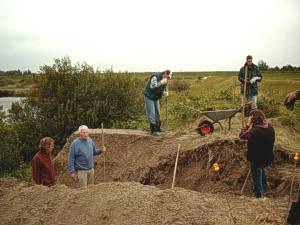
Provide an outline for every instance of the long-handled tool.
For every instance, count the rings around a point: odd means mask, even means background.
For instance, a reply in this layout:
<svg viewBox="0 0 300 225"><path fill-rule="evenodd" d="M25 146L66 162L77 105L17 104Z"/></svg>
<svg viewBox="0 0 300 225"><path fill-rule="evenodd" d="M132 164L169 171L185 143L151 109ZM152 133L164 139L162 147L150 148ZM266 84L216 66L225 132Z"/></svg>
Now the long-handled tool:
<svg viewBox="0 0 300 225"><path fill-rule="evenodd" d="M244 79L243 97L242 102L242 127L246 126L245 125L245 117L244 119L245 111L246 95L247 87L248 71L248 67L249 66L245 65L245 69L244 74L245 74Z"/></svg>
<svg viewBox="0 0 300 225"><path fill-rule="evenodd" d="M176 173L178 161L180 148L180 144L178 144L177 154L175 164L173 176L173 179L171 189L175 188L174 187L176 175Z"/></svg>
<svg viewBox="0 0 300 225"><path fill-rule="evenodd" d="M246 64L245 66L244 75L245 73L244 80L243 94L242 105L242 128L246 127L245 126L245 111L246 95L247 87L248 71L248 67ZM251 171L251 169L249 169L248 173L242 187L241 192L241 194L242 196L247 182L249 178Z"/></svg>
<svg viewBox="0 0 300 225"><path fill-rule="evenodd" d="M251 169L249 169L248 173L242 187L241 192L241 194L242 196L247 182L249 178L251 171Z"/></svg>
<svg viewBox="0 0 300 225"><path fill-rule="evenodd" d="M235 98L236 88L237 80L235 79L233 90L233 100L232 105L235 106Z"/></svg>
<svg viewBox="0 0 300 225"><path fill-rule="evenodd" d="M164 98L166 99L166 125L168 125L168 97Z"/></svg>
<svg viewBox="0 0 300 225"><path fill-rule="evenodd" d="M224 193L224 194L228 208L228 215L231 221L231 224L236 224L235 219L232 212L232 208L229 202L229 200L227 194L228 193ZM217 176L221 182L220 169L220 167L218 163L216 161L212 166L213 171L216 173L215 178L215 183L217 179Z"/></svg>
<svg viewBox="0 0 300 225"><path fill-rule="evenodd" d="M289 211L291 204L292 197L293 191L294 182L297 175L297 163L299 159L299 157L298 153L296 153L293 159L294 159L295 163L294 161L294 175L292 179L290 191L288 204L287 207L287 219L289 215ZM298 197L300 198L300 193L298 193L299 195ZM300 199L298 199L299 202L300 200Z"/></svg>
<svg viewBox="0 0 300 225"><path fill-rule="evenodd" d="M103 160L104 160L103 169L103 180L105 183L106 173L106 169L105 165L106 159L105 152L103 156L104 157ZM101 135L102 143L103 148L104 146L104 133L103 126L104 128L103 123L101 123L102 137Z"/></svg>

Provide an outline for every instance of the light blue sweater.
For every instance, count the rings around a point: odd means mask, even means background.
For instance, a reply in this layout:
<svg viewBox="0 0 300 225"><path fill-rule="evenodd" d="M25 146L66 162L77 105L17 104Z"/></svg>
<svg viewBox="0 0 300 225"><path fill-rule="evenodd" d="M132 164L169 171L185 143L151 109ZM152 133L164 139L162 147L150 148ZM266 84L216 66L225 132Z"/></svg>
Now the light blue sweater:
<svg viewBox="0 0 300 225"><path fill-rule="evenodd" d="M70 148L68 160L69 168L70 173L75 173L75 171L80 170L86 170L91 169L94 167L93 160L93 156L96 155L100 155L100 152L101 153L99 149L96 149L96 147L93 141L89 136L87 140L84 139L76 138L72 143Z"/></svg>

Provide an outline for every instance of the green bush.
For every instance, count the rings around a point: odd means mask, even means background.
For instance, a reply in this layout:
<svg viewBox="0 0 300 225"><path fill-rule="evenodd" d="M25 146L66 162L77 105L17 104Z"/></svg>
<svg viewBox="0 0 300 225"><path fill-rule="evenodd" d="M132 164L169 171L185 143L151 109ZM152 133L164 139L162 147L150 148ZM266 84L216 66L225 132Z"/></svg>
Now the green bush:
<svg viewBox="0 0 300 225"><path fill-rule="evenodd" d="M0 174L10 171L18 167L21 161L21 156L20 152L17 147L17 143L15 141L15 131L14 126L6 123L5 120L5 116L1 106L0 111L0 147L1 145L0 152Z"/></svg>
<svg viewBox="0 0 300 225"><path fill-rule="evenodd" d="M280 115L280 107L282 103L279 101L282 99L274 97L269 97L262 95L264 96L259 96L258 101L258 108L263 111L267 118L274 117L276 117Z"/></svg>
<svg viewBox="0 0 300 225"><path fill-rule="evenodd" d="M190 87L190 83L188 81L182 80L173 80L171 84L170 85L169 89L174 91L179 92L187 91Z"/></svg>
<svg viewBox="0 0 300 225"><path fill-rule="evenodd" d="M20 149L24 162L30 161L35 152L38 141L45 136L50 136L55 139L56 151L61 148L68 136L77 129L79 125L84 124L92 128L99 128L103 121L105 128L110 128L116 125L124 127L128 122L137 120L144 112L144 107L142 91L143 85L142 81L134 78L129 75L108 73L110 74L95 74L92 68L86 64L78 64L73 66L69 58L64 58L60 60L56 59L54 64L50 66L45 65L40 68L41 74L34 79L34 84L27 97L20 103L14 103L10 112L10 122L15 124L16 128L18 148Z"/></svg>
<svg viewBox="0 0 300 225"><path fill-rule="evenodd" d="M222 89L218 95L217 93L218 98L217 99L228 101L232 101L233 99L233 87L231 86L227 88L223 90Z"/></svg>
<svg viewBox="0 0 300 225"><path fill-rule="evenodd" d="M285 126L289 127L298 132L300 132L300 121L299 117L292 112L288 111L284 111L286 112L281 116L279 117L279 121Z"/></svg>

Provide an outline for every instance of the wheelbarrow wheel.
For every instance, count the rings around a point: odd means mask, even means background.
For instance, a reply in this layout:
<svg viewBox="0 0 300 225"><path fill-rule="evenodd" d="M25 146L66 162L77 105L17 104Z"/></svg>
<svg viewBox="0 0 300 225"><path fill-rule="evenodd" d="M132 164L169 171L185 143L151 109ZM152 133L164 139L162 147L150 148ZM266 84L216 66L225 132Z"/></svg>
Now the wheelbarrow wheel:
<svg viewBox="0 0 300 225"><path fill-rule="evenodd" d="M197 129L199 134L203 136L213 133L214 129L212 122L211 122L207 120L203 120L205 121L201 121L199 124Z"/></svg>

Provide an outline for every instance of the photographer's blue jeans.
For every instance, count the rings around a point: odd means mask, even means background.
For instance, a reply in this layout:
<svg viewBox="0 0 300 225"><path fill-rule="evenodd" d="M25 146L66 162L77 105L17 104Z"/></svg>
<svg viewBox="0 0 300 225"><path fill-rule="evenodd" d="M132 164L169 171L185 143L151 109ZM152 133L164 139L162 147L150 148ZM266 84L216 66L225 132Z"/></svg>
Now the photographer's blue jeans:
<svg viewBox="0 0 300 225"><path fill-rule="evenodd" d="M259 166L252 163L251 165L251 169L253 184L253 189L256 197L258 198L262 197L264 192L266 192L267 188L267 184L265 171L264 167Z"/></svg>
<svg viewBox="0 0 300 225"><path fill-rule="evenodd" d="M151 124L158 124L160 120L160 101L158 100L155 101L148 98L149 97L144 96L146 110L148 121Z"/></svg>

